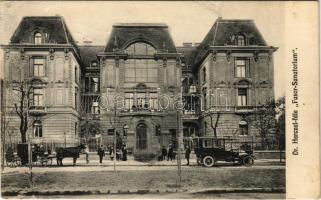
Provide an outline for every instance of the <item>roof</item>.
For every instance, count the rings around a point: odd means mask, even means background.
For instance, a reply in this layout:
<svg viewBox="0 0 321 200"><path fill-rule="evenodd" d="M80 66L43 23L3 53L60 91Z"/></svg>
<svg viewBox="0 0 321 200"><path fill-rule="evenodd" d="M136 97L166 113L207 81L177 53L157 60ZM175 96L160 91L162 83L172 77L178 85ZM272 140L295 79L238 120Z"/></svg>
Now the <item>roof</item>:
<svg viewBox="0 0 321 200"><path fill-rule="evenodd" d="M90 66L90 63L95 60L97 60L97 57L98 53L103 51L104 50L104 46L90 46L84 45L86 46L79 46L80 56L83 63L86 67Z"/></svg>
<svg viewBox="0 0 321 200"><path fill-rule="evenodd" d="M235 35L241 34L245 36L247 43L247 47L248 45L261 46L267 46L266 42L258 30L253 20L230 19L226 19L218 18L205 37L201 43L198 48L198 55L196 58L196 62L199 62L204 52L210 46L218 46L233 45L234 41L231 40L232 36Z"/></svg>
<svg viewBox="0 0 321 200"><path fill-rule="evenodd" d="M28 17L24 17L21 21L19 25L11 38L11 44L24 43L33 43L31 36L30 38L30 33L37 31L41 31L49 35L48 43L65 44L71 44L76 46L76 44L62 16L30 16Z"/></svg>
<svg viewBox="0 0 321 200"><path fill-rule="evenodd" d="M193 46L187 46L189 47L183 46L179 47L176 47L178 53L182 53L183 54L185 63L189 66L187 67L193 67L194 63L194 60L197 53L197 47Z"/></svg>
<svg viewBox="0 0 321 200"><path fill-rule="evenodd" d="M105 52L112 52L116 47L120 49L124 49L132 43L139 41L143 41L149 43L157 49L167 49L169 53L176 53L176 49L173 41L169 32L167 24L143 23L119 23L113 25L113 28L105 49Z"/></svg>

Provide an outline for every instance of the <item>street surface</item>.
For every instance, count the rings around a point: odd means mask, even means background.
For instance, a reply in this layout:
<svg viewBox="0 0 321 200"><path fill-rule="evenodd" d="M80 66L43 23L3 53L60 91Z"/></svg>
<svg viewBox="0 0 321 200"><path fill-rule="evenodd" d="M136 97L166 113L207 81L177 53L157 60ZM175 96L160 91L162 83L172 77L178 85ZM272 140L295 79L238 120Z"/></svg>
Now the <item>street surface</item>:
<svg viewBox="0 0 321 200"><path fill-rule="evenodd" d="M86 191L91 190L98 191L116 191L158 189L158 190L175 189L183 189L190 192L201 190L208 188L272 188L285 187L285 166L255 166L250 167L238 166L223 166L208 168L200 166L182 166L182 181L180 187L177 170L177 166L117 166L117 171L113 172L113 166L88 166L46 167L33 167L34 183L33 190L40 191ZM16 168L7 168L2 175L2 182L1 180L2 191L19 190L24 189L29 187L28 174L28 167L18 167Z"/></svg>

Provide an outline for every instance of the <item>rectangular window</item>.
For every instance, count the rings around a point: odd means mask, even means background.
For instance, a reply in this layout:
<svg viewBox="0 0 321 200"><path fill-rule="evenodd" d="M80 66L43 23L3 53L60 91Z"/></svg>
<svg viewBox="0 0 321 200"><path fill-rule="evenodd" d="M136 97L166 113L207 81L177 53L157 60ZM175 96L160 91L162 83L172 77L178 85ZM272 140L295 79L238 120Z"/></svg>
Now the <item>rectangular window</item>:
<svg viewBox="0 0 321 200"><path fill-rule="evenodd" d="M247 77L246 76L246 59L239 59L235 60L235 73L236 77L241 78Z"/></svg>
<svg viewBox="0 0 321 200"><path fill-rule="evenodd" d="M92 102L92 114L100 114L99 106L99 102Z"/></svg>
<svg viewBox="0 0 321 200"><path fill-rule="evenodd" d="M156 61L155 60L145 59L127 59L125 65L126 63L125 72L125 81L128 82L157 82L158 80L158 66Z"/></svg>
<svg viewBox="0 0 321 200"><path fill-rule="evenodd" d="M213 148L213 143L212 139L207 139L203 140L203 148Z"/></svg>
<svg viewBox="0 0 321 200"><path fill-rule="evenodd" d="M33 76L37 76L40 77L44 76L44 59L42 58L34 58L33 61L33 68L32 70Z"/></svg>
<svg viewBox="0 0 321 200"><path fill-rule="evenodd" d="M43 89L39 88L34 88L33 91L33 105L36 106L43 106Z"/></svg>
<svg viewBox="0 0 321 200"><path fill-rule="evenodd" d="M246 106L247 104L247 89L245 88L239 88L238 91L238 106Z"/></svg>
<svg viewBox="0 0 321 200"><path fill-rule="evenodd" d="M75 110L79 109L78 108L78 95L77 88L75 88L75 92L74 96L75 100L74 98Z"/></svg>
<svg viewBox="0 0 321 200"><path fill-rule="evenodd" d="M205 66L202 70L202 74L203 80L202 78L204 84L206 81L206 70Z"/></svg>
<svg viewBox="0 0 321 200"><path fill-rule="evenodd" d="M77 66L75 66L75 74L74 75L75 79L75 83L78 83L78 73Z"/></svg>
<svg viewBox="0 0 321 200"><path fill-rule="evenodd" d="M114 129L108 129L107 134L107 135L112 136L110 135L114 135Z"/></svg>
<svg viewBox="0 0 321 200"><path fill-rule="evenodd" d="M75 136L79 135L78 134L78 124L79 123L75 122Z"/></svg>
<svg viewBox="0 0 321 200"><path fill-rule="evenodd" d="M90 85L91 87L91 92L99 92L100 90L100 82L98 77L91 77Z"/></svg>

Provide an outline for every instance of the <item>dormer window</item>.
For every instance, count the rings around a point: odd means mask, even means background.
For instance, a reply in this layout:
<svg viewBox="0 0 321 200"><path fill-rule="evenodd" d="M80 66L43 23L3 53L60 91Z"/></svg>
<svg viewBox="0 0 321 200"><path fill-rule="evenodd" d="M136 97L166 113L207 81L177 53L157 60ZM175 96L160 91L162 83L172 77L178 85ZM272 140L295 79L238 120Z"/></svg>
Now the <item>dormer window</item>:
<svg viewBox="0 0 321 200"><path fill-rule="evenodd" d="M243 35L239 34L237 37L237 46L245 46L245 37Z"/></svg>
<svg viewBox="0 0 321 200"><path fill-rule="evenodd" d="M41 44L42 42L42 34L38 32L36 32L34 36L34 43L37 44Z"/></svg>

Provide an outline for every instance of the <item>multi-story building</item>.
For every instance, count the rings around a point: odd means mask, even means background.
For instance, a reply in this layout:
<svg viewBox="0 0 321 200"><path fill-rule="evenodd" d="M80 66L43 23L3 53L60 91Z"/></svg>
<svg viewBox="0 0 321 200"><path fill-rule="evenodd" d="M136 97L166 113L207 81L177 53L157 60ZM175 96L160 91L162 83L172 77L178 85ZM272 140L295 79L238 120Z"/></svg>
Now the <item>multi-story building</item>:
<svg viewBox="0 0 321 200"><path fill-rule="evenodd" d="M7 113L6 118L8 125L6 132L12 137L12 142L16 142L21 141L20 136L20 121L14 107L15 104L20 105L21 95L24 93L30 95L25 98L26 102L23 109L27 109L29 115L28 122L27 139L31 139L35 142L74 143L78 141L79 124L80 92L80 80L82 67L79 50L68 29L64 20L60 17L24 17L11 37L10 44L3 46L4 52L4 90L6 98L5 101ZM13 88L23 84L24 88L20 93Z"/></svg>
<svg viewBox="0 0 321 200"><path fill-rule="evenodd" d="M83 124L94 122L98 128L92 135L99 135L100 141L106 144L112 144L115 136L120 137L134 155L151 155L157 153L162 147L170 144L177 146L177 136L188 138L201 135L214 135L214 128L217 136L241 138L258 136L257 130L247 120L246 116L251 115L254 109L273 97L273 52L277 49L266 43L252 20L226 20L219 18L201 43L185 43L181 48L175 46L166 24L123 23L114 25L106 46L94 46L89 44L77 46L61 17L25 17L13 35L9 45L3 46L5 50L5 82L8 87L13 80L29 80L41 85L41 88L35 85L36 91L32 94L41 96L39 100L30 107L30 111L36 108L35 113L39 113L34 123L42 125L42 140L61 141L64 133L70 141L79 139L79 133L82 128L78 128L81 120ZM37 132L34 128L29 130L35 136ZM179 105L182 99L185 106Z"/></svg>

